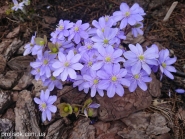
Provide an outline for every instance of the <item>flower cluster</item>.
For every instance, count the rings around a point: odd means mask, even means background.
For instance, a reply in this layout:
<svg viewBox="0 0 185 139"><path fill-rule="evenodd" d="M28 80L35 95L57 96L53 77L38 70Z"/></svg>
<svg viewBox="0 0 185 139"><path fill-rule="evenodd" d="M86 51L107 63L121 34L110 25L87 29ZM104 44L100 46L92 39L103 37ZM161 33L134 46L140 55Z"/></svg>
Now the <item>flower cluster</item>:
<svg viewBox="0 0 185 139"><path fill-rule="evenodd" d="M87 94L90 90L91 97L95 97L96 93L103 97L105 93L111 98L116 94L120 96L124 96L124 87L128 88L130 92L134 92L138 85L143 91L147 90L147 83L152 81L150 74L157 71L159 68L161 75L161 79L163 74L172 79L174 78L171 72L176 72L176 69L171 65L178 59L175 57L171 58L169 55L169 50L163 49L159 51L158 47L154 44L151 46L144 48L139 44L128 44L129 50L127 51L121 45L126 38L125 30L129 29L133 36L143 35L143 30L142 32L143 25L142 21L145 14L143 9L136 3L130 8L125 2L120 5L120 11L114 12L112 16L104 16L92 21L92 28L89 23L82 23L82 20L79 20L75 23L71 22L68 20L60 20L55 31L51 33L51 42L48 42L46 36L43 38L36 37L36 35L32 36L30 43L25 45L25 50L24 55L32 54L36 56L36 61L30 64L33 69L31 72L35 77L36 80L42 80L44 86L47 86L49 91L52 91L56 86L59 90L63 88L62 83L66 81L73 81L73 87L78 87L79 91L83 90ZM66 116L66 112L71 115L72 111L72 107L66 103L58 106L59 109L65 107L65 111L61 113L62 116ZM47 101L41 98L42 102L37 100L34 101L39 104L45 111ZM43 121L47 118L50 119L50 115L48 111L43 114ZM53 112L55 110L47 109Z"/></svg>

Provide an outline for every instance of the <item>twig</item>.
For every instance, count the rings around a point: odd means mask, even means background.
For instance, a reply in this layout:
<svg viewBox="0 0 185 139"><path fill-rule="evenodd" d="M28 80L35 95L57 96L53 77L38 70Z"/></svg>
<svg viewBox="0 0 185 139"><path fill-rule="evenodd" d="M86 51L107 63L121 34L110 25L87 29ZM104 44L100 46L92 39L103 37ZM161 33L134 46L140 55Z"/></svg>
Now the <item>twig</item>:
<svg viewBox="0 0 185 139"><path fill-rule="evenodd" d="M7 19L13 22L18 23L20 22L18 21L16 21L11 19L7 17L6 16Z"/></svg>
<svg viewBox="0 0 185 139"><path fill-rule="evenodd" d="M173 2L171 6L163 20L165 23L167 21L175 8L177 6L178 2L178 1L174 2Z"/></svg>

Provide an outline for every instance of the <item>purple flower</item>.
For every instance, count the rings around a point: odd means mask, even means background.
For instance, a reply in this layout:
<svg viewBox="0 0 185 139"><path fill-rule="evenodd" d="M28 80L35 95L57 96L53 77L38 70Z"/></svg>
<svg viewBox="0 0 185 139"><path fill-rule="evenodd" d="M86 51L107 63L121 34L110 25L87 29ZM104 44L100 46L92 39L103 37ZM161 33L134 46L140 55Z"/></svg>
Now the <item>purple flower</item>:
<svg viewBox="0 0 185 139"><path fill-rule="evenodd" d="M29 54L32 53L32 49L35 44L35 40L34 40L36 36L37 35L33 36L32 35L31 42L25 45L24 48L25 50L23 54L24 56Z"/></svg>
<svg viewBox="0 0 185 139"><path fill-rule="evenodd" d="M96 56L97 58L97 54L93 52L86 52L88 53L84 53L81 59L81 64L82 62L84 66L81 70L81 74L89 74L89 73L92 69L91 68L93 64L97 61Z"/></svg>
<svg viewBox="0 0 185 139"><path fill-rule="evenodd" d="M145 14L142 8L136 3L130 8L129 7L126 3L122 3L120 6L120 10L122 11L117 11L113 13L114 20L117 21L121 21L120 25L120 29L122 29L126 27L128 23L129 24L132 26L136 24L138 22L143 20L143 17L141 16L145 15Z"/></svg>
<svg viewBox="0 0 185 139"><path fill-rule="evenodd" d="M69 36L69 30L68 29L72 28L74 24L75 23L70 23L70 21L66 20L60 20L58 25L56 29L56 30L58 34L58 38L61 40L63 40L63 38Z"/></svg>
<svg viewBox="0 0 185 139"><path fill-rule="evenodd" d="M84 41L84 45L83 45L80 47L79 48L80 53L83 55L83 53L87 52L85 53L90 52L95 52L96 51L93 47L94 44L90 38L89 38L85 40Z"/></svg>
<svg viewBox="0 0 185 139"><path fill-rule="evenodd" d="M89 90L89 88L85 88L84 85L86 82L86 81L83 77L82 75L77 75L77 77L74 81L73 83L73 87L77 87L78 85L78 90L80 91L85 90L83 91L87 94Z"/></svg>
<svg viewBox="0 0 185 139"><path fill-rule="evenodd" d="M127 70L122 68L120 70L120 64L116 64L112 65L106 66L107 67L103 69L105 70L100 70L97 72L97 76L101 79L102 79L99 84L99 89L102 89L107 90L107 96L111 98L112 97L117 93L119 96L123 96L124 92L124 90L123 85L128 86L130 86L130 81L124 78L127 73Z"/></svg>
<svg viewBox="0 0 185 139"><path fill-rule="evenodd" d="M98 22L95 20L92 21L92 25L103 32L104 32L105 28L108 27L110 27L108 28L112 27L113 23L113 20L109 20L108 22L108 17L104 18L106 17L100 17Z"/></svg>
<svg viewBox="0 0 185 139"><path fill-rule="evenodd" d="M115 37L118 32L118 29L116 28L112 29L114 28L105 28L104 32L103 32L99 30L95 31L97 32L97 36L95 36L91 38L95 43L93 47L97 49L99 52L102 47L107 47L112 46L115 42Z"/></svg>
<svg viewBox="0 0 185 139"><path fill-rule="evenodd" d="M181 93L185 93L185 90L183 89L176 89L175 91L178 93L183 94Z"/></svg>
<svg viewBox="0 0 185 139"><path fill-rule="evenodd" d="M40 76L44 76L43 75L47 77L48 79L51 75L52 65L56 56L56 54L50 54L49 51L45 51L44 54L44 55L41 59L37 59L36 62L31 62L30 64L32 68L39 68L40 70Z"/></svg>
<svg viewBox="0 0 185 139"><path fill-rule="evenodd" d="M120 57L122 54L123 53L121 49L114 50L112 46L104 48L103 47L100 49L98 50L100 50L99 53L100 53L98 57L97 58L97 62L92 65L92 70L98 70L105 65L121 62L125 62L125 59L122 57Z"/></svg>
<svg viewBox="0 0 185 139"><path fill-rule="evenodd" d="M34 99L35 103L39 104L39 109L42 113L42 120L43 122L46 121L46 117L50 122L51 118L51 112L54 113L57 111L57 107L52 104L57 100L57 97L55 95L51 96L50 97L50 92L51 91L47 90L45 92L42 90L40 95L40 99L35 97Z"/></svg>
<svg viewBox="0 0 185 139"><path fill-rule="evenodd" d="M132 33L135 38L136 36L137 38L138 34L143 35L143 30L140 28L143 28L143 23L141 22L137 22L132 28Z"/></svg>
<svg viewBox="0 0 185 139"><path fill-rule="evenodd" d="M172 66L170 65L174 63L175 63L177 59L176 57L172 58L169 57L169 50L167 49L163 49L165 50L161 50L159 53L159 60L160 70L162 74L164 73L165 75L171 79L174 79L174 76L169 72L176 72L176 69Z"/></svg>
<svg viewBox="0 0 185 139"><path fill-rule="evenodd" d="M59 40L58 33L59 32L55 31L50 34L51 36L51 37L50 41L55 44L56 43L59 41L63 41L65 39L64 36L61 40L60 38Z"/></svg>
<svg viewBox="0 0 185 139"><path fill-rule="evenodd" d="M138 85L143 91L145 91L147 90L147 86L145 82L151 82L152 80L152 78L148 76L148 74L143 70L139 71L141 72L137 74L133 74L130 69L127 69L127 71L128 71L126 76L124 77L129 80L131 84L130 83L129 90L130 92L134 92L136 89Z"/></svg>
<svg viewBox="0 0 185 139"><path fill-rule="evenodd" d="M103 98L104 94L103 89L100 89L99 86L100 79L99 78L97 75L96 71L91 71L89 75L85 74L84 76L83 74L83 78L87 81L84 83L84 88L91 88L91 97L94 97L96 94L97 91L101 97L102 96Z"/></svg>
<svg viewBox="0 0 185 139"><path fill-rule="evenodd" d="M89 25L89 23L82 24L82 20L78 20L75 25L74 25L72 29L70 29L70 34L68 38L69 41L73 39L74 37L74 41L77 45L81 40L81 38L86 39L88 38L88 34L86 30L88 29Z"/></svg>
<svg viewBox="0 0 185 139"><path fill-rule="evenodd" d="M45 87L46 85L51 92L54 88L55 87L59 88L57 89L62 89L63 87L63 86L60 79L58 78L60 77L56 77L52 76L50 78L46 79L43 83L43 84Z"/></svg>
<svg viewBox="0 0 185 139"><path fill-rule="evenodd" d="M158 65L157 59L155 58L158 58L158 54L156 53L155 52L155 48L152 47L147 49L144 53L143 50L143 49L140 44L136 44L136 46L135 46L131 44L129 44L130 51L127 51L123 53L124 57L128 59L124 64L125 67L131 67L131 70L133 74L138 74L140 71L142 67L147 73L148 74L152 73L151 72L151 67L150 69L149 65Z"/></svg>
<svg viewBox="0 0 185 139"><path fill-rule="evenodd" d="M11 9L15 11L19 10L17 9L23 10L24 3L23 2L19 3L18 2L17 0L13 0L14 5Z"/></svg>
<svg viewBox="0 0 185 139"><path fill-rule="evenodd" d="M53 63L52 67L55 69L53 73L53 77L54 76L56 77L60 75L61 80L64 81L65 81L65 79L66 81L68 74L71 79L75 79L77 76L75 70L81 70L83 67L83 65L79 63L78 63L81 57L81 55L79 54L74 55L74 54L73 50L70 50L67 56L65 55L61 52L58 53L58 57L59 61L58 59L57 61Z"/></svg>
<svg viewBox="0 0 185 139"><path fill-rule="evenodd" d="M31 74L35 76L35 80L37 80L37 81L41 79L43 81L45 81L46 77L47 76L42 75L41 77L40 72L40 68L34 68L31 72Z"/></svg>
<svg viewBox="0 0 185 139"><path fill-rule="evenodd" d="M126 35L125 37L124 32L119 30L117 34L116 35L116 39L115 37L116 41L114 41L118 44L122 43L121 42L121 40L125 40L126 39Z"/></svg>

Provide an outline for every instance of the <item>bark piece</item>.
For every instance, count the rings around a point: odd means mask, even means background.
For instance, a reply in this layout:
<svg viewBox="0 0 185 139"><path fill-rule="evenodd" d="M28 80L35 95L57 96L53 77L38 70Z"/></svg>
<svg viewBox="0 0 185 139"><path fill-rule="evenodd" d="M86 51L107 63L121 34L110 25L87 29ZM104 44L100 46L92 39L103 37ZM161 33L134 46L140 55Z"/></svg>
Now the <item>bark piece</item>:
<svg viewBox="0 0 185 139"><path fill-rule="evenodd" d="M61 90L59 92L57 95L58 96L58 100L57 103L60 103L60 100L62 100L68 103L73 104L81 104L85 99L86 94L82 91L78 91L78 89L76 88L71 87L73 86L63 86L65 87Z"/></svg>
<svg viewBox="0 0 185 139"><path fill-rule="evenodd" d="M65 121L64 119L60 119L58 120L51 125L49 127L47 133L46 139L68 139L69 132L71 128L70 126L66 127Z"/></svg>
<svg viewBox="0 0 185 139"><path fill-rule="evenodd" d="M29 70L30 72L31 67L30 66L30 62L34 61L34 58L30 56L19 56L14 58L13 58L8 62L8 66L13 70L20 71L24 71Z"/></svg>
<svg viewBox="0 0 185 139"><path fill-rule="evenodd" d="M9 108L3 116L3 118L11 120L13 122L15 122L15 114L12 108Z"/></svg>
<svg viewBox="0 0 185 139"><path fill-rule="evenodd" d="M6 60L1 54L0 57L0 74L2 74L3 73L6 66Z"/></svg>
<svg viewBox="0 0 185 139"><path fill-rule="evenodd" d="M6 49L10 44L13 40L9 39L5 39L7 40L3 40L0 44L0 54L3 54Z"/></svg>
<svg viewBox="0 0 185 139"><path fill-rule="evenodd" d="M169 133L165 133L165 134L160 135L155 138L156 139L173 139Z"/></svg>
<svg viewBox="0 0 185 139"><path fill-rule="evenodd" d="M93 125L96 129L96 136L98 136L103 133L104 133L109 129L111 125L110 126L110 122L105 123L105 122L100 121L98 122Z"/></svg>
<svg viewBox="0 0 185 139"><path fill-rule="evenodd" d="M46 23L51 24L56 23L56 20L58 20L54 17L47 16L43 16L44 19Z"/></svg>
<svg viewBox="0 0 185 139"><path fill-rule="evenodd" d="M146 108L150 106L152 99L152 98L148 91L142 91L139 87L135 92L131 93L128 89L125 89L125 93L123 97L116 95L112 98L108 98L107 96L101 97L98 95L96 95L97 103L101 104L100 105L100 107L98 111L99 113L99 119L101 119L103 121L108 121L117 120L126 117L130 114L135 112Z"/></svg>
<svg viewBox="0 0 185 139"><path fill-rule="evenodd" d="M15 84L17 80L18 82L19 77L20 79L20 74L19 76L18 72L14 71L8 71L5 76L1 77L0 78L0 88L5 89L11 89Z"/></svg>
<svg viewBox="0 0 185 139"><path fill-rule="evenodd" d="M9 133L13 133L14 131L14 126L12 121L8 119L2 118L4 119L0 119L0 127L1 137L3 137L3 139L12 139L15 137L11 135L9 135Z"/></svg>
<svg viewBox="0 0 185 139"><path fill-rule="evenodd" d="M28 86L32 84L33 76L29 73L31 72L24 72L23 76L21 77L18 83L13 89L14 90L22 90Z"/></svg>
<svg viewBox="0 0 185 139"><path fill-rule="evenodd" d="M138 113L134 113L129 116L129 117L121 119L128 127L132 127L133 129L146 130L150 123L150 118L151 114L144 112L136 112Z"/></svg>
<svg viewBox="0 0 185 139"><path fill-rule="evenodd" d="M95 139L123 139L116 133L119 131L123 131L121 130L127 126L122 122L118 120L117 121L102 123L104 122L99 122L94 125L96 128L96 134L97 138ZM99 128L101 128L103 133L99 135L98 136L97 132ZM100 125L104 125L106 127L104 127ZM110 123L110 127L109 125ZM107 125L109 126L106 126Z"/></svg>
<svg viewBox="0 0 185 139"><path fill-rule="evenodd" d="M15 28L14 28L12 32L8 33L9 34L5 37L8 38L11 39L9 38L14 38L17 34L18 36L18 34L20 30L20 26L19 26Z"/></svg>
<svg viewBox="0 0 185 139"><path fill-rule="evenodd" d="M155 78L157 77L153 74L151 74L152 80L149 84L148 89L149 93L154 97L159 97L161 94L161 88L160 90L161 85L160 81Z"/></svg>
<svg viewBox="0 0 185 139"><path fill-rule="evenodd" d="M11 97L11 92L7 91L4 91L0 90L0 114L2 114L6 108L8 108L13 102L12 98Z"/></svg>
<svg viewBox="0 0 185 139"><path fill-rule="evenodd" d="M4 57L8 60L11 58L9 57L13 57L12 56L19 48L19 47L23 45L23 41L19 40L15 38L10 45L7 46L9 47L6 47L3 53Z"/></svg>
<svg viewBox="0 0 185 139"><path fill-rule="evenodd" d="M166 124L167 124L167 122L164 116L161 115L157 113L155 113L151 115L150 125L148 127L146 131L146 134L149 135L157 135L166 133L170 131L170 127L169 129Z"/></svg>
<svg viewBox="0 0 185 139"><path fill-rule="evenodd" d="M134 44L139 43L140 44L144 42L145 40L144 36L140 35L137 35L139 36L135 38L135 36L134 38L131 32L129 32L126 37L126 40L123 41L124 43L129 44Z"/></svg>
<svg viewBox="0 0 185 139"><path fill-rule="evenodd" d="M95 127L93 125L89 125L90 121L88 118L82 118L84 119L80 119L77 121L76 122L74 125L74 128L73 128L71 133L68 139L95 139Z"/></svg>
<svg viewBox="0 0 185 139"><path fill-rule="evenodd" d="M43 81L39 80L38 81L34 79L33 81L32 79L32 82L34 86L34 92L41 92L39 91L44 90L48 87L44 87L42 82ZM36 96L38 96L37 94Z"/></svg>
<svg viewBox="0 0 185 139"><path fill-rule="evenodd" d="M16 117L15 118L15 132L21 132L22 134L26 133L31 132L38 134L40 133L40 128L39 128L37 119L38 115L36 115L35 110L35 106L32 100L31 93L30 91L24 90L19 93L18 100L16 104L16 108L14 109ZM23 136L21 137L16 137L16 139L29 139L29 137ZM39 137L37 136L32 137L35 138L39 139Z"/></svg>

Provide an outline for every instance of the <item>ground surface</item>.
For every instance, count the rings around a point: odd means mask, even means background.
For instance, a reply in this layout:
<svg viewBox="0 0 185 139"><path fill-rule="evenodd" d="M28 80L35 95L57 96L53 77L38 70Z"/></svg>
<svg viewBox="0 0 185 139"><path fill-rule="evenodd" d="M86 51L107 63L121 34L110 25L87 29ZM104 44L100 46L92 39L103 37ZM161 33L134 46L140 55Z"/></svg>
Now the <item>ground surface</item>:
<svg viewBox="0 0 185 139"><path fill-rule="evenodd" d="M1 95L0 102L0 132L16 131L29 132L43 132L47 134L47 138L84 139L89 138L108 139L141 139L145 138L166 139L181 139L185 138L185 127L183 123L185 123L185 99L184 95L177 95L174 90L178 88L185 88L185 70L183 67L185 63L185 2L181 0L180 1L167 22L162 21L168 10L174 0L97 0L32 0L30 6L27 6L27 15L21 13L5 14L12 2L7 0L1 1L0 2L0 91ZM99 110L99 120L93 125L89 125L90 120L83 117L62 119L56 114L51 122L41 123L40 114L32 99L42 89L41 85L35 82L30 74L29 62L34 60L32 56L22 57L24 43L25 44L30 41L31 36L37 32L37 35L43 37L44 34L50 39L50 33L55 30L57 24L60 19L67 19L74 22L80 19L84 22L90 22L104 15L110 15L116 10L118 10L121 2L126 2L131 5L137 1L144 9L146 13L144 24L144 37L137 38L134 42L139 42L144 46L148 46L154 43L161 48L166 48L170 49L172 57L174 54L178 59L175 66L178 71L175 75L175 80L170 80L164 77L160 84L158 74L154 75L153 81L150 85L150 89L147 93L140 90L136 91L134 95L126 94L123 99L115 97L113 100L104 99L97 97L94 99L102 105L101 110ZM59 96L58 102L65 101L73 103L81 104L88 96L83 93L81 95L73 93L76 91L66 84L65 90L60 91L54 90L52 93ZM119 104L123 105L119 110L114 107ZM109 101L112 106L108 107Z"/></svg>

